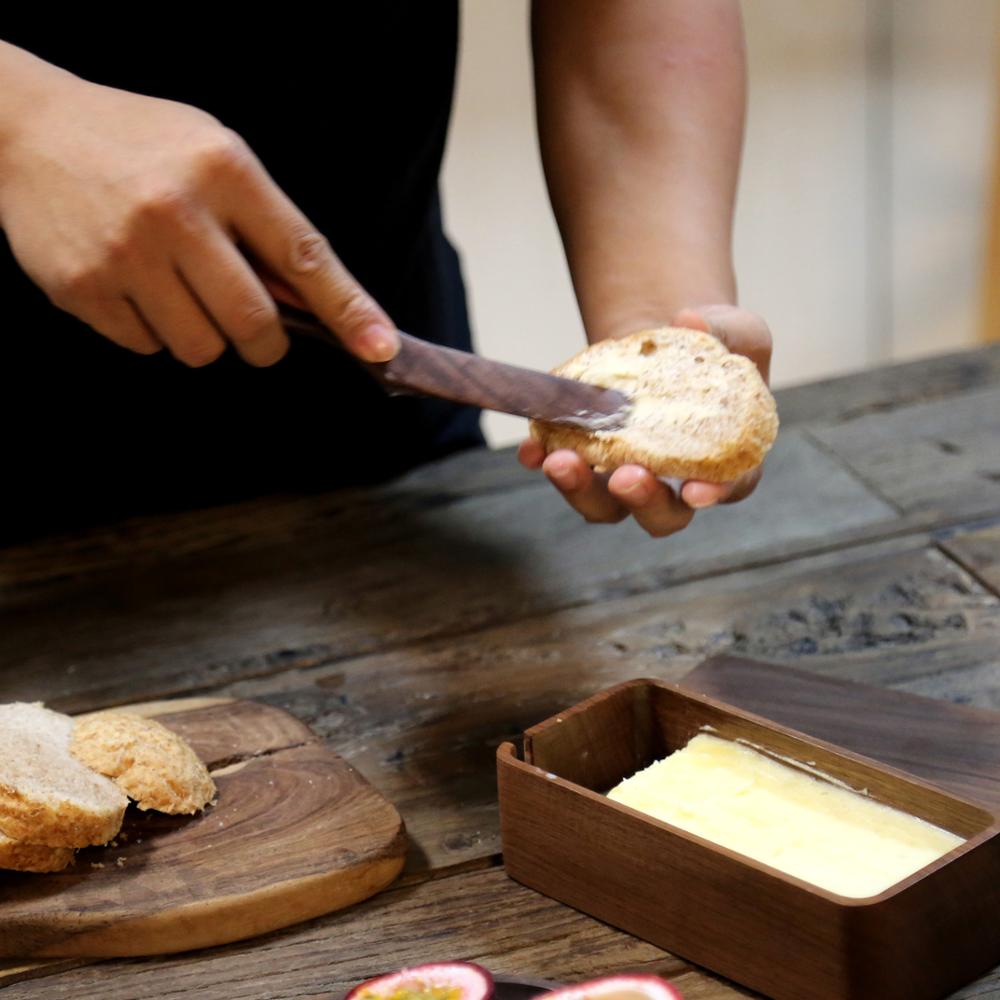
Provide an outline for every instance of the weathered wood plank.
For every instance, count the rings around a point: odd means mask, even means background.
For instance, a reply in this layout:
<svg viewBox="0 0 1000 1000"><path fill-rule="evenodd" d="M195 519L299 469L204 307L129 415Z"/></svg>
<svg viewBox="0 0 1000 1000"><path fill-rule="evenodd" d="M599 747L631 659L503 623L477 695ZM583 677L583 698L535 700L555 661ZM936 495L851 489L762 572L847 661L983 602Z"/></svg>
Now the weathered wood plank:
<svg viewBox="0 0 1000 1000"><path fill-rule="evenodd" d="M86 964L86 960L78 959L61 959L39 962L13 962L9 963L4 960L0 960L0 988L24 981L43 978L59 972ZM37 995L42 996L45 991L41 990Z"/></svg>
<svg viewBox="0 0 1000 1000"><path fill-rule="evenodd" d="M954 994L952 1000L994 1000L1000 996L1000 969L995 969L979 980Z"/></svg>
<svg viewBox="0 0 1000 1000"><path fill-rule="evenodd" d="M991 387L948 399L902 407L889 412L865 416L834 426L813 427L810 432L861 476L863 480L917 523L930 524L949 518L974 518L996 513L1000 504L1000 388Z"/></svg>
<svg viewBox="0 0 1000 1000"><path fill-rule="evenodd" d="M460 864L499 852L493 753L497 744L607 686L632 677L650 676L676 681L706 655L726 651L792 663L821 676L836 676L989 706L1000 702L1000 671L994 670L1000 633L1000 602L933 546L901 541L678 586L672 590L567 610L462 637L436 641L388 653L228 685L225 693L273 702L307 722L397 806L406 821L413 848L408 864L411 872Z"/></svg>
<svg viewBox="0 0 1000 1000"><path fill-rule="evenodd" d="M25 586L8 577L0 620L0 700L41 698L71 711L210 689L225 683L398 646L437 635L456 634L557 608L660 587L679 580L830 545L895 523L895 512L799 435L790 432L780 442L759 493L741 505L706 511L680 535L656 543L633 524L587 526L546 484L441 502L423 491L395 493L388 503L338 508L338 516L280 528L256 542L190 551L177 539L177 556L156 562L119 560L112 569L57 579L36 574Z"/></svg>
<svg viewBox="0 0 1000 1000"><path fill-rule="evenodd" d="M1000 703L1000 672L995 669L1000 617L997 601L941 553L919 541L905 540L682 585L669 590L543 615L523 622L374 656L229 683L223 693L272 701L307 722L376 784L405 815L413 844L408 868L413 872L468 863L498 852L492 753L496 744L600 688L631 676L651 675L676 680L706 654L726 651L799 664L815 673L857 679L988 707Z"/></svg>
<svg viewBox="0 0 1000 1000"><path fill-rule="evenodd" d="M464 959L479 962L496 973L571 982L623 969L654 972L676 981L687 997L714 1000L748 995L664 952L516 884L497 868L389 891L349 911L244 944L215 949L190 957L106 962L51 975L45 979L9 986L4 998L43 997L47 1000L122 997L155 1000L192 995L256 1000L261 997L341 997L351 985L371 975L418 962Z"/></svg>
<svg viewBox="0 0 1000 1000"><path fill-rule="evenodd" d="M12 1000L43 997L47 1000L124 997L134 1000L168 1000L189 995L251 1000L264 996L287 998L340 998L354 983L379 972L421 962L463 959L479 962L498 974L572 982L621 970L663 975L681 990L686 1000L728 1000L755 995L654 947L513 883L498 868L390 891L348 912L247 943L178 958L112 961L56 973L43 980L10 985L4 995ZM1000 969L956 995L977 1000L995 995Z"/></svg>
<svg viewBox="0 0 1000 1000"><path fill-rule="evenodd" d="M313 533L345 533L345 543L363 542L382 522L391 522L402 513L429 506L440 507L491 492L539 485L539 475L520 467L513 450L474 449L423 466L387 484L366 489L348 489L313 495L277 495L238 503L154 516L137 517L79 532L37 539L3 548L0 579L5 587L43 586L47 581L122 569L122 565L155 565L200 553L220 553L259 548L284 541L292 545ZM357 525L364 529L361 539L353 537L350 530Z"/></svg>
<svg viewBox="0 0 1000 1000"><path fill-rule="evenodd" d="M1000 344L977 350L958 352L874 369L836 378L781 389L776 394L780 418L784 427L813 422L837 423L870 414L883 414L904 406L955 396L986 387L1000 385Z"/></svg>
<svg viewBox="0 0 1000 1000"><path fill-rule="evenodd" d="M0 580L21 582L97 571L140 560L170 560L196 551L252 546L264 535L293 537L303 524L326 521L336 525L342 511L365 503L391 508L396 495L435 495L439 502L471 497L486 492L516 489L536 483L539 476L518 466L512 449L490 450L468 451L422 467L386 485L366 490L347 490L312 496L278 496L170 515L136 518L84 532L43 539L5 549ZM1000 383L1000 345L871 370L779 390L776 395L784 428L804 423L839 423L862 415L884 413L909 404L958 395Z"/></svg>
<svg viewBox="0 0 1000 1000"><path fill-rule="evenodd" d="M963 529L945 533L939 536L939 543L944 550L966 568L978 579L997 593L1000 593L1000 523L994 523L969 530Z"/></svg>

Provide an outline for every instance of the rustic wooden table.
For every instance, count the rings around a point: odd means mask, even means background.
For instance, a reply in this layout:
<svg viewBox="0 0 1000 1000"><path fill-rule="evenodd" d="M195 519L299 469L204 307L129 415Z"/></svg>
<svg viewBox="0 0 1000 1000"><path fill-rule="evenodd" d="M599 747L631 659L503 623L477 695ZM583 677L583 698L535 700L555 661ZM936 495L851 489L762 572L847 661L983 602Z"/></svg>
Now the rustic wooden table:
<svg viewBox="0 0 1000 1000"><path fill-rule="evenodd" d="M67 712L198 692L248 697L283 706L308 723L391 799L405 818L413 845L402 881L364 905L268 937L188 956L0 969L6 998L337 997L352 983L378 971L433 959L475 959L500 974L572 980L626 968L662 973L691 1000L749 995L696 967L512 883L501 868L493 753L498 742L609 684L635 675L679 679L705 655L726 650L953 701L1000 710L1000 346L793 389L778 394L783 430L758 494L737 508L703 512L681 536L652 542L635 525L587 526L537 477L519 468L510 452L459 455L378 490L265 501L123 524L111 529L38 543L3 552L0 700L42 698ZM959 995L1000 996L999 969Z"/></svg>

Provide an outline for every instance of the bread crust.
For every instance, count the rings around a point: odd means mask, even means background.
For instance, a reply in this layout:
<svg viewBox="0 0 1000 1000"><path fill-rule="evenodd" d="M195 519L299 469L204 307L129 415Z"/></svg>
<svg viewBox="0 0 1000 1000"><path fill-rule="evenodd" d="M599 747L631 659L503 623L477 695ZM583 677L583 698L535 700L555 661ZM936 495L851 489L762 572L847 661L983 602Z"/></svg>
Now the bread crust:
<svg viewBox="0 0 1000 1000"><path fill-rule="evenodd" d="M616 340L606 340L590 346L553 370L553 374L623 391L637 405L623 429L590 431L532 420L530 433L550 453L563 447L578 452L593 468L603 471L634 463L646 467L657 476L725 483L759 466L776 438L778 423L775 401L752 361L729 352L717 338L703 332L678 327L640 331Z"/></svg>
<svg viewBox="0 0 1000 1000"><path fill-rule="evenodd" d="M47 873L61 871L72 863L75 853L72 848L50 847L42 845L19 842L0 835L0 869L5 869L37 873Z"/></svg>
<svg viewBox="0 0 1000 1000"><path fill-rule="evenodd" d="M108 711L91 714L77 721L70 748L76 758L99 773L111 778L143 810L153 809L170 814L191 814L202 809L215 798L216 789L206 767L182 738L155 720L123 711Z"/></svg>
<svg viewBox="0 0 1000 1000"><path fill-rule="evenodd" d="M104 844L113 839L121 828L127 801L123 795L120 808L98 813L65 800L52 804L30 799L9 785L0 784L0 833L12 840L49 847L74 848Z"/></svg>

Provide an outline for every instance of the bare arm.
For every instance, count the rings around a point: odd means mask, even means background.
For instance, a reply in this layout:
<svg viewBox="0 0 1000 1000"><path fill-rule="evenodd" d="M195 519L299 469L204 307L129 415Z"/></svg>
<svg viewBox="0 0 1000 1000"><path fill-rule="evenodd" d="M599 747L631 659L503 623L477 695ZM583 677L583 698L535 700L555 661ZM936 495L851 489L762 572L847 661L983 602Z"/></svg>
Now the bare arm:
<svg viewBox="0 0 1000 1000"><path fill-rule="evenodd" d="M746 101L744 41L738 0L534 0L532 18L539 137L546 176L587 335L592 342L670 323L698 327L719 336L731 350L750 356L767 378L771 349L770 333L761 319L735 307L736 287L732 261L731 231ZM651 535L668 535L690 523L693 509L747 496L760 476L754 472L735 484L685 483L678 498L644 468L625 465L606 480L595 475L575 453L564 451L545 456L536 442L525 442L519 455L526 466L543 469L569 502L590 521L617 521L631 513Z"/></svg>
<svg viewBox="0 0 1000 1000"><path fill-rule="evenodd" d="M735 301L735 286L731 257L731 225L742 138L745 101L745 58L738 0L632 0L622 4L599 0L538 0L533 7L533 33L540 142L552 203L561 230L588 336L592 341L663 323L685 305Z"/></svg>

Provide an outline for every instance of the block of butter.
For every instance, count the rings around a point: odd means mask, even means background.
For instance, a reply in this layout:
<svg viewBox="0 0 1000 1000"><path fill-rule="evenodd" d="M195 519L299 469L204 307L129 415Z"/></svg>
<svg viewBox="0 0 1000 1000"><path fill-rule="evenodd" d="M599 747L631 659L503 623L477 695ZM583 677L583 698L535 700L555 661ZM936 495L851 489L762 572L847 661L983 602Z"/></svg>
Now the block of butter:
<svg viewBox="0 0 1000 1000"><path fill-rule="evenodd" d="M780 762L748 746L701 732L684 747L620 783L608 794L611 799L819 887L846 897L863 898L880 893L965 842L957 835L871 799L831 778Z"/></svg>

